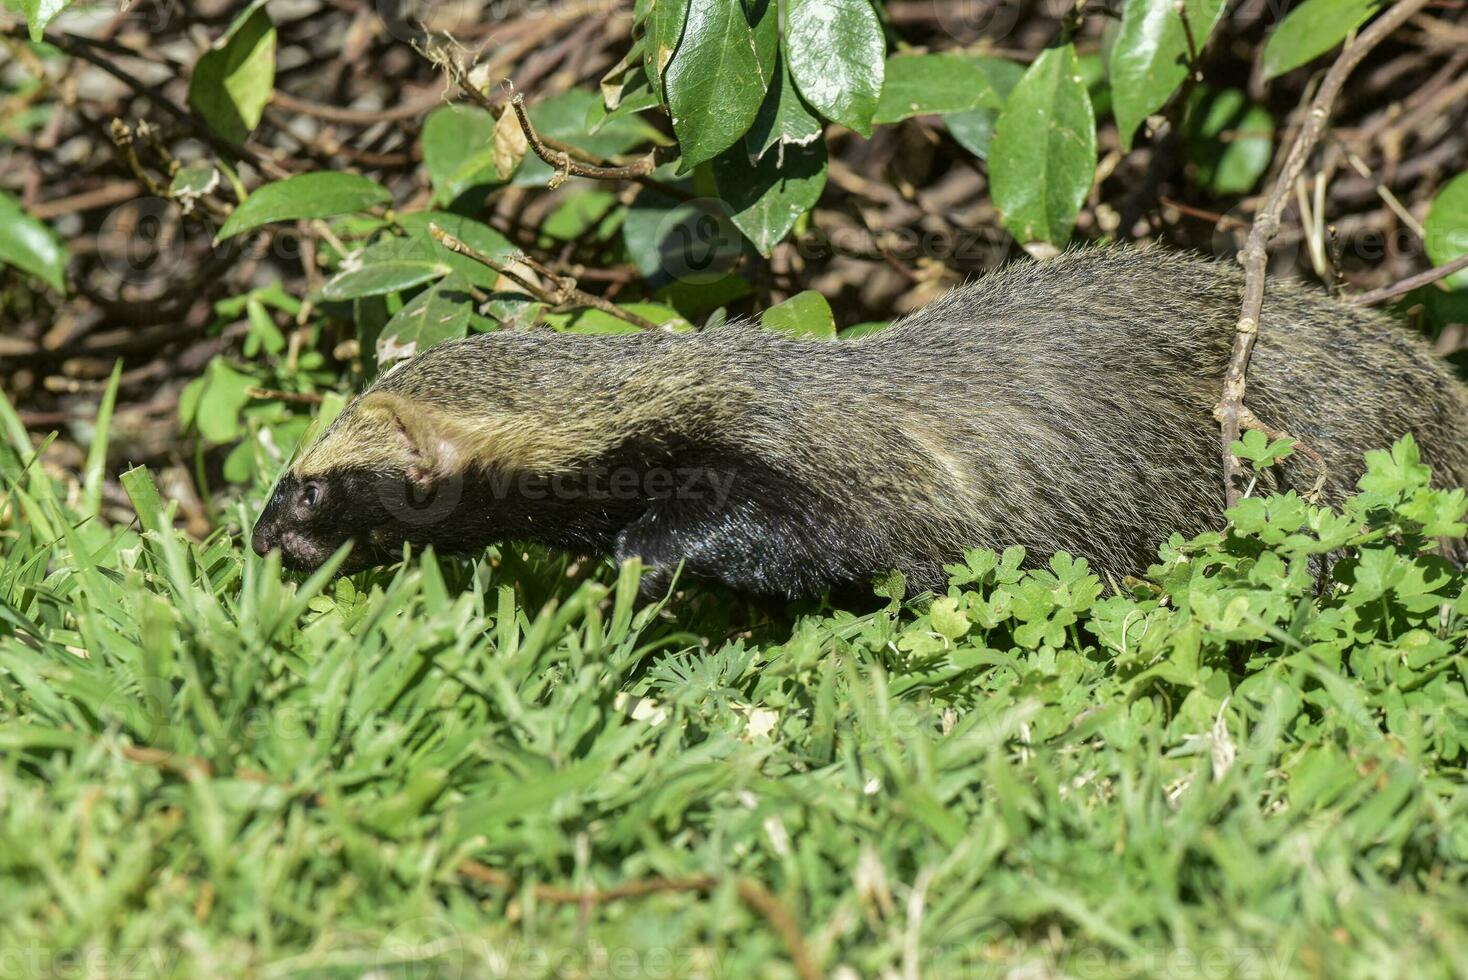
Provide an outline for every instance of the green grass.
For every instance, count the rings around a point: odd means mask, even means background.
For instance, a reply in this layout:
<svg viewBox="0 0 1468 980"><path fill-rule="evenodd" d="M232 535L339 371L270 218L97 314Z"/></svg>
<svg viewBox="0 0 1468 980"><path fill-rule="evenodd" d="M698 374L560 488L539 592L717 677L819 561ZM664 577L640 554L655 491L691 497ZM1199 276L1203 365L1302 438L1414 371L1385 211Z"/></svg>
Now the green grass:
<svg viewBox="0 0 1468 980"><path fill-rule="evenodd" d="M550 977L793 977L798 954L825 976L1433 977L1468 972L1467 600L1463 575L1425 553L1431 538L1462 533L1463 495L1427 491L1410 443L1375 457L1361 497L1340 517L1288 498L1245 502L1231 532L1166 547L1152 584L1117 593L1067 557L1024 575L1014 554L973 553L947 598L859 615L813 607L792 622L748 626L754 614L712 592L640 609L632 569L570 569L560 557L503 550L475 563L424 558L365 576L293 580L240 545L255 487L219 534L200 544L176 535L146 472L124 476L140 522L126 529L99 522L100 452L79 490L42 474L20 423L0 400L0 550L0 977ZM1349 555L1317 591L1310 558L1343 547Z"/></svg>

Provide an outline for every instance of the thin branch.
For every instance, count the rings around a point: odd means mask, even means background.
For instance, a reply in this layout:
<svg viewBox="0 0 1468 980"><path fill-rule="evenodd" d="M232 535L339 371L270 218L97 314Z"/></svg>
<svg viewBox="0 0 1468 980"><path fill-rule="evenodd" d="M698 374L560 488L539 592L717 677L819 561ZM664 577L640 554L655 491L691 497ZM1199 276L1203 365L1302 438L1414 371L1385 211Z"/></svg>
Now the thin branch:
<svg viewBox="0 0 1468 980"><path fill-rule="evenodd" d="M607 166L590 164L576 159L568 152L552 147L536 132L525 108L523 95L517 92L511 97L510 104L532 149L538 157L561 173L568 175L609 181L630 180L649 176L661 165L676 156L676 152L661 146L631 164L620 166Z"/></svg>
<svg viewBox="0 0 1468 980"><path fill-rule="evenodd" d="M273 400L305 405L318 405L323 404L325 399L323 395L315 393L293 392L250 386L245 389L245 393L252 399L265 400Z"/></svg>
<svg viewBox="0 0 1468 980"><path fill-rule="evenodd" d="M543 884L531 885L531 892L540 902L585 907L604 904L617 900L661 894L694 892L707 893L719 887L721 879L706 874L672 879L659 877L640 879L602 890L583 890ZM733 883L741 899L764 919L786 944L797 975L803 980L819 980L823 975L810 953L793 915L777 897L761 884L746 878L736 878ZM499 889L512 890L517 884L509 874L469 858L459 864L459 872L466 877Z"/></svg>
<svg viewBox="0 0 1468 980"><path fill-rule="evenodd" d="M1283 440L1290 442L1293 449L1310 460L1316 468L1317 474L1311 489L1302 494L1304 498L1313 503L1318 502L1329 476L1328 467L1323 457L1311 447L1285 432L1266 425L1246 407L1242 411L1240 417L1241 430L1250 431L1260 431L1272 441Z"/></svg>
<svg viewBox="0 0 1468 980"><path fill-rule="evenodd" d="M1237 322L1233 351L1226 371L1222 395L1213 412L1219 422L1226 501L1231 508L1240 498L1242 466L1230 449L1239 436L1247 385L1247 369L1257 339L1264 298L1268 245L1279 229L1283 203L1322 134L1334 104L1351 72L1377 44L1426 6L1428 0L1399 0L1348 44L1329 69L1307 112L1306 119L1291 147L1264 206L1256 216L1240 261L1245 267L1245 284L1240 316Z"/></svg>
<svg viewBox="0 0 1468 980"><path fill-rule="evenodd" d="M430 224L429 232L434 239L449 250L480 263L509 279L537 299L554 307L580 306L594 308L645 330L661 330L658 324L618 306L602 297L580 290L573 278L557 276L540 263L522 253L518 258L544 276L554 285L550 289L534 282L508 265L489 256L449 234L437 225Z"/></svg>
<svg viewBox="0 0 1468 980"><path fill-rule="evenodd" d="M1186 6L1185 0L1176 0L1174 8L1181 21L1189 54L1189 75L1195 81L1202 81L1202 75L1199 65L1199 50L1196 44L1194 34Z"/></svg>
<svg viewBox="0 0 1468 980"><path fill-rule="evenodd" d="M1396 283L1347 298L1347 301L1355 305L1368 306L1380 304L1417 289L1431 284L1468 268L1468 252L1452 261L1404 279Z"/></svg>
<svg viewBox="0 0 1468 980"><path fill-rule="evenodd" d="M223 156L246 160L274 179L281 179L288 176L288 172L272 161L244 146L233 145L215 135L201 119L169 98L157 87L149 84L97 54L95 49L100 47L104 50L115 47L111 45L104 47L95 40L69 32L49 32L44 33L44 42L67 54L86 62L103 71L172 117ZM24 25L10 27L7 33L22 39L28 39Z"/></svg>

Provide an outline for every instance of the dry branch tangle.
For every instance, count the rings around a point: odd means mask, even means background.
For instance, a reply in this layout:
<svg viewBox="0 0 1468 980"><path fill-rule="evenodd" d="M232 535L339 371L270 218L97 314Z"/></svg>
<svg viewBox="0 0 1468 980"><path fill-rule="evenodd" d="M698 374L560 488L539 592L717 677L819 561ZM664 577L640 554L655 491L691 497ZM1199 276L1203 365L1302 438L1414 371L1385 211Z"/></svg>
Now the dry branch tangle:
<svg viewBox="0 0 1468 980"><path fill-rule="evenodd" d="M1334 104L1351 72L1372 49L1427 5L1428 0L1400 0L1346 45L1327 73L1307 112L1306 119L1291 147L1263 207L1256 216L1240 260L1245 270L1245 288L1232 356L1226 373L1222 397L1214 411L1220 426L1226 503L1231 508L1241 497L1241 465L1230 449L1239 436L1245 411L1244 402L1247 391L1247 369L1257 338L1264 297L1268 243L1279 230L1281 209L1325 127Z"/></svg>

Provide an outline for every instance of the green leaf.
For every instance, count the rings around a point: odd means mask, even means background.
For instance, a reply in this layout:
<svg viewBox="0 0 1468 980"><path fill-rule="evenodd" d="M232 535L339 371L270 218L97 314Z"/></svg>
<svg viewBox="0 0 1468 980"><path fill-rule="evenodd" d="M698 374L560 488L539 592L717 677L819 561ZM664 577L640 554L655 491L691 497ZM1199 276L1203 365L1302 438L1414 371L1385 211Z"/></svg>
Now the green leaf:
<svg viewBox="0 0 1468 980"><path fill-rule="evenodd" d="M276 29L263 7L256 7L235 23L220 43L200 57L195 67L189 88L189 102L204 118L212 130L231 143L241 144L257 126L273 94L276 65Z"/></svg>
<svg viewBox="0 0 1468 980"><path fill-rule="evenodd" d="M425 121L420 139L425 166L434 190L434 200L441 202L450 201L472 186L501 180L494 163L494 133L497 120L487 112L475 106L442 106L432 112Z"/></svg>
<svg viewBox="0 0 1468 980"><path fill-rule="evenodd" d="M1265 108L1249 103L1244 92L1238 89L1213 90L1201 87L1193 92L1183 128L1198 183L1216 195L1243 194L1251 190L1268 167L1273 154L1274 119Z"/></svg>
<svg viewBox="0 0 1468 980"><path fill-rule="evenodd" d="M786 0L784 7L784 48L796 85L807 102L823 116L868 137L884 84L886 43L880 23L869 0Z"/></svg>
<svg viewBox="0 0 1468 980"><path fill-rule="evenodd" d="M1434 197L1424 225L1426 251L1433 264L1439 266L1455 260L1468 252L1468 170L1457 175L1440 189ZM1446 283L1455 290L1468 290L1468 270L1463 270L1447 278Z"/></svg>
<svg viewBox="0 0 1468 980"><path fill-rule="evenodd" d="M218 170L210 164L190 167L182 167L176 171L170 183L168 195L179 204L185 213L191 213L197 202L211 193L219 187L221 178Z"/></svg>
<svg viewBox="0 0 1468 980"><path fill-rule="evenodd" d="M785 145L753 164L741 142L714 160L714 173L719 192L734 223L766 258L801 216L817 203L826 184L827 158L825 143L818 141L807 146Z"/></svg>
<svg viewBox="0 0 1468 980"><path fill-rule="evenodd" d="M1166 104L1188 73L1190 54L1184 23L1173 0L1124 0L1120 25L1110 57L1109 68L1114 111L1123 148L1129 151L1138 126L1148 117ZM1185 7L1195 43L1201 51L1223 12L1225 0L1188 0Z"/></svg>
<svg viewBox="0 0 1468 980"><path fill-rule="evenodd" d="M391 203L391 194L379 184L362 176L348 173L324 171L297 175L281 181L265 185L255 191L234 211L219 232L216 241L223 241L249 230L274 222L321 218L361 211L372 207Z"/></svg>
<svg viewBox="0 0 1468 980"><path fill-rule="evenodd" d="M343 301L399 292L445 276L450 270L447 264L436 261L430 256L422 256L420 251L419 256L409 257L370 259L362 267L340 273L325 283L322 290L323 298L332 301Z"/></svg>
<svg viewBox="0 0 1468 980"><path fill-rule="evenodd" d="M26 18L30 39L37 42L41 41L45 30L51 22L71 5L72 0L21 0L20 7Z"/></svg>
<svg viewBox="0 0 1468 980"><path fill-rule="evenodd" d="M944 115L944 122L957 142L980 159L988 158L994 127L1000 111L1025 71L1025 66L1005 59L977 55L972 60L983 72L991 88L998 97L998 108L980 108Z"/></svg>
<svg viewBox="0 0 1468 980"><path fill-rule="evenodd" d="M818 292L810 290L799 293L784 302L765 310L761 322L762 327L799 337L834 338L836 331L833 312L824 296Z"/></svg>
<svg viewBox="0 0 1468 980"><path fill-rule="evenodd" d="M587 308L568 313L549 313L544 318L544 322L555 330L572 333L592 335L626 334L644 332L638 326L599 309ZM674 330L691 330L693 326L674 309L661 303L640 302L618 305L623 309L640 316L661 327Z"/></svg>
<svg viewBox="0 0 1468 980"><path fill-rule="evenodd" d="M1093 181L1096 162L1095 125L1092 108L1072 44L1045 50L1026 72L1009 97L996 125L989 163L994 200L1003 211L1005 226L1022 242L1044 241L1059 245L1068 239L1076 217Z"/></svg>
<svg viewBox="0 0 1468 980"><path fill-rule="evenodd" d="M1268 37L1261 58L1262 77L1266 81L1308 62L1334 47L1381 8L1385 0L1307 0L1292 9Z"/></svg>
<svg viewBox="0 0 1468 980"><path fill-rule="evenodd" d="M820 138L823 131L821 121L799 95L782 53L776 53L776 76L769 88L753 124L745 135L744 144L750 155L757 159L777 144L805 146Z"/></svg>
<svg viewBox="0 0 1468 980"><path fill-rule="evenodd" d="M377 341L377 359L380 366L397 360L409 358L439 343L466 336L474 307L468 284L459 278L451 276L433 285L412 300L383 327Z"/></svg>
<svg viewBox="0 0 1468 980"><path fill-rule="evenodd" d="M199 432L208 440L215 443L226 443L238 438L242 434L241 413L250 400L248 389L257 384L254 379L237 371L223 358L217 357L208 365L199 394L193 421Z"/></svg>
<svg viewBox="0 0 1468 980"><path fill-rule="evenodd" d="M682 38L689 8L689 0L650 0L650 6L645 21L644 63L646 73L660 99L667 103L664 76Z"/></svg>
<svg viewBox="0 0 1468 980"><path fill-rule="evenodd" d="M893 123L916 115L953 113L983 107L997 109L1002 107L1004 99L992 86L982 66L971 56L951 54L898 55L886 60L885 82L873 120L876 124Z"/></svg>
<svg viewBox="0 0 1468 980"><path fill-rule="evenodd" d="M1262 431L1250 430L1242 434L1241 439L1231 443L1230 451L1237 458L1250 462L1256 471L1261 471L1289 457L1294 451L1294 442L1289 439L1278 439L1271 441Z"/></svg>
<svg viewBox="0 0 1468 980"><path fill-rule="evenodd" d="M58 291L65 292L65 270L70 258L67 249L49 227L26 214L15 199L0 190L0 261L39 278Z"/></svg>
<svg viewBox="0 0 1468 980"><path fill-rule="evenodd" d="M520 250L501 234L480 222L450 212L428 211L398 215L397 222L416 242L410 256L422 259L432 256L434 261L450 269L467 282L486 290L495 290L499 287L500 274L472 258L452 252L432 238L429 226L435 226L487 256L502 261L507 261Z"/></svg>
<svg viewBox="0 0 1468 980"><path fill-rule="evenodd" d="M665 73L667 101L682 154L681 170L686 171L726 150L750 128L767 92L756 49L755 37L741 3L724 0L691 0L682 39Z"/></svg>

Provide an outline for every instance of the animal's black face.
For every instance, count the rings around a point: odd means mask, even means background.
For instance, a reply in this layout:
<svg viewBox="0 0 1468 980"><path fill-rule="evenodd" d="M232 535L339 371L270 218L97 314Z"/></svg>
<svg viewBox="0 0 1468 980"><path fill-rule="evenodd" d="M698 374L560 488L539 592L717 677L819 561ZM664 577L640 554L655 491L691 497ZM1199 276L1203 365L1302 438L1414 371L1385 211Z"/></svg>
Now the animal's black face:
<svg viewBox="0 0 1468 980"><path fill-rule="evenodd" d="M313 570L321 565L350 539L358 543L347 561L346 569L365 567L372 563L367 553L372 529L379 515L352 494L349 480L329 477L300 477L287 473L282 477L256 523L252 537L252 547L260 556L278 548L285 566L300 570Z"/></svg>
<svg viewBox="0 0 1468 980"><path fill-rule="evenodd" d="M251 547L261 556L277 548L286 567L308 571L320 567L348 540L354 544L340 571L351 572L397 560L406 542L420 548L431 544L444 553L470 550L498 539L485 520L493 515L488 508L463 508L467 494L463 478L427 480L411 478L403 472L387 468L334 470L324 475L308 476L287 473L280 480L254 528ZM466 511L482 511L479 521L470 519Z"/></svg>

